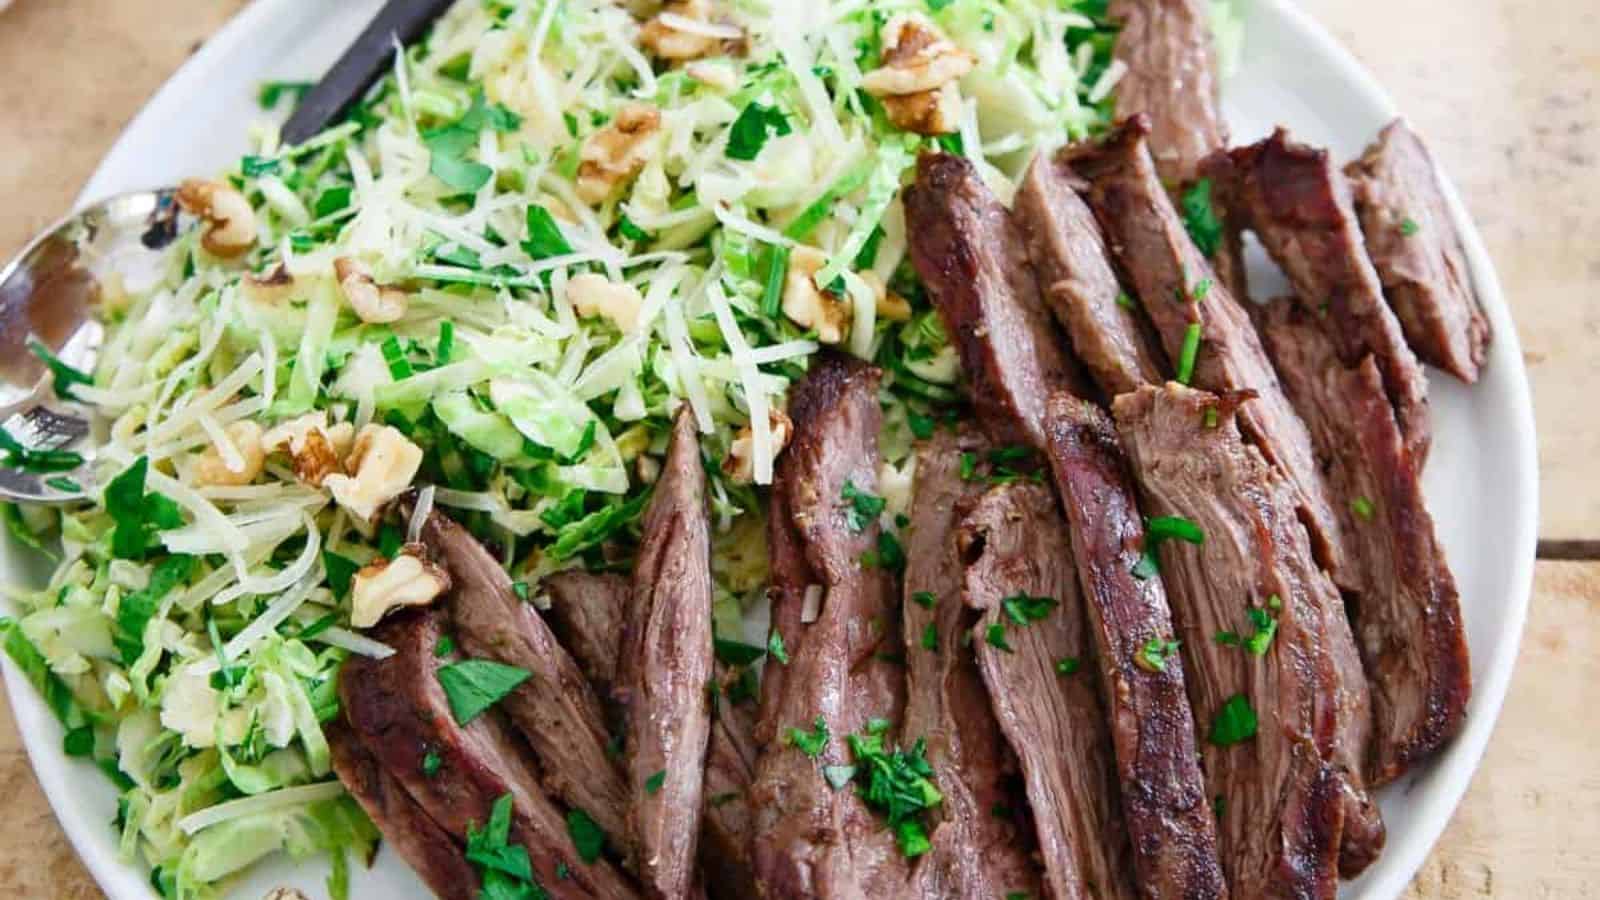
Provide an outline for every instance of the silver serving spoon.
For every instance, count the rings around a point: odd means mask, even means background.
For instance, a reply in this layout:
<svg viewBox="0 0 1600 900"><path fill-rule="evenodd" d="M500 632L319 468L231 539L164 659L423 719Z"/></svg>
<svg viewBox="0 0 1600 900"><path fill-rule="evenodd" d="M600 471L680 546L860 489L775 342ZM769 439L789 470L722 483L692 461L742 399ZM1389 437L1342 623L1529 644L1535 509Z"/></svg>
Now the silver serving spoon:
<svg viewBox="0 0 1600 900"><path fill-rule="evenodd" d="M66 502L94 494L91 479L90 410L55 391L56 379L37 351L45 348L66 364L83 371L92 371L102 333L91 312L98 301L103 274L156 267L162 251L188 222L180 219L173 187L119 195L94 203L47 228L0 270L0 474L0 501ZM390 65L396 44L413 42L454 0L390 0L344 54L302 100L280 132L285 146L299 145L325 128L351 107Z"/></svg>

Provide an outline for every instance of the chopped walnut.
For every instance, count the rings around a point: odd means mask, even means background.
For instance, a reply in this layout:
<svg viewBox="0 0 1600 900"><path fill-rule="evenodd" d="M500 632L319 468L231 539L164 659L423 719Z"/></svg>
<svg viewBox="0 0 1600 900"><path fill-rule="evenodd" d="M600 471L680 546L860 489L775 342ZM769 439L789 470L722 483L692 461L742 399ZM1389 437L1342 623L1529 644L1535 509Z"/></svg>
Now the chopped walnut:
<svg viewBox="0 0 1600 900"><path fill-rule="evenodd" d="M710 0L675 0L661 10L668 16L656 15L641 30L639 39L641 46L658 58L675 62L701 59L721 54L727 43L738 39L716 37L680 29L673 26L670 16L677 16L698 22L709 23L713 21L714 12Z"/></svg>
<svg viewBox="0 0 1600 900"><path fill-rule="evenodd" d="M813 247L794 247L791 253L782 302L782 311L795 325L816 331L819 341L825 344L840 344L849 332L851 318L850 298L819 289L813 278L827 263L827 256Z"/></svg>
<svg viewBox="0 0 1600 900"><path fill-rule="evenodd" d="M370 522L375 516L379 507L398 496L409 487L419 468L423 458L422 450L394 427L368 424L357 434L345 468L354 475L336 473L327 475L324 481L336 502L363 522Z"/></svg>
<svg viewBox="0 0 1600 900"><path fill-rule="evenodd" d="M448 573L428 559L425 548L419 544L407 544L391 561L379 557L358 571L353 577L351 593L352 602L351 625L360 628L374 627L387 613L399 608L426 605L449 590L452 583Z"/></svg>
<svg viewBox="0 0 1600 900"><path fill-rule="evenodd" d="M301 482L317 487L322 487L328 476L346 472L342 461L349 453L354 441L354 426L347 422L329 425L325 411L304 415L276 426L263 435L261 442L267 452L287 451L292 459L296 476Z"/></svg>
<svg viewBox="0 0 1600 900"><path fill-rule="evenodd" d="M897 128L925 135L945 134L957 130L961 103L957 82L976 66L976 57L953 43L923 16L913 13L895 15L885 26L882 33L884 49L883 66L864 75L862 86L868 93L881 100L891 121Z"/></svg>
<svg viewBox="0 0 1600 900"><path fill-rule="evenodd" d="M579 315L586 318L600 316L610 319L624 333L633 332L644 300L637 288L625 282L613 282L601 275L593 273L583 273L573 277L567 284L567 296Z"/></svg>
<svg viewBox="0 0 1600 900"><path fill-rule="evenodd" d="M747 424L738 433L722 463L723 473L736 483L750 483L754 480L753 431ZM793 433L793 423L785 413L772 408L769 412L769 425L773 446L772 454L774 461L786 447Z"/></svg>
<svg viewBox="0 0 1600 900"><path fill-rule="evenodd" d="M578 195L585 203L596 204L603 202L640 172L649 158L651 138L660 130L660 112L655 108L643 103L631 103L622 107L608 126L590 135L582 147L576 187Z"/></svg>
<svg viewBox="0 0 1600 900"><path fill-rule="evenodd" d="M342 256L335 259L333 265L336 278L345 297L362 322L374 324L385 324L397 321L404 316L407 308L407 295L397 288L377 284L370 270L354 257Z"/></svg>
<svg viewBox="0 0 1600 900"><path fill-rule="evenodd" d="M865 271L858 274L872 289L876 298L876 313L879 318L899 322L909 321L912 315L912 309L909 302L902 297L889 290L886 284L873 272Z"/></svg>
<svg viewBox="0 0 1600 900"><path fill-rule="evenodd" d="M225 435L238 453L238 468L233 468L224 457L219 447L214 443L205 450L196 461L193 472L195 483L201 486L239 486L249 484L263 471L266 453L262 445L263 431L259 425L248 419L232 423L225 430Z"/></svg>
<svg viewBox="0 0 1600 900"><path fill-rule="evenodd" d="M205 250L218 257L231 258L241 255L254 245L257 233L257 220L253 209L245 197L229 185L219 182L193 178L182 181L176 195L177 202L183 209L202 218L203 224L201 243Z"/></svg>

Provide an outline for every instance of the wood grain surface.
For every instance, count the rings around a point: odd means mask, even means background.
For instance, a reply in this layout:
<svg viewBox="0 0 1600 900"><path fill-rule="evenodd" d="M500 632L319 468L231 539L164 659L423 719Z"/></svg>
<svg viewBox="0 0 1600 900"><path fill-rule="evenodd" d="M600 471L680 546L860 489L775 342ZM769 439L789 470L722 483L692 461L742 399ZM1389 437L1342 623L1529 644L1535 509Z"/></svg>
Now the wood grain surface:
<svg viewBox="0 0 1600 900"><path fill-rule="evenodd" d="M1302 5L1369 66L1424 135L1455 180L1486 238L1516 317L1535 391L1543 484L1541 532L1548 556L1589 557L1589 561L1541 561L1537 570L1532 612L1511 693L1480 772L1436 851L1407 894L1409 898L1570 898L1600 896L1600 754L1588 715L1600 707L1600 482L1591 473L1600 448L1600 143L1600 4L1592 0L1304 0ZM0 20L0 261L65 210L107 148L143 102L244 0L15 0ZM2 897L75 899L101 896L61 833L35 781L8 709L0 714L0 887Z"/></svg>

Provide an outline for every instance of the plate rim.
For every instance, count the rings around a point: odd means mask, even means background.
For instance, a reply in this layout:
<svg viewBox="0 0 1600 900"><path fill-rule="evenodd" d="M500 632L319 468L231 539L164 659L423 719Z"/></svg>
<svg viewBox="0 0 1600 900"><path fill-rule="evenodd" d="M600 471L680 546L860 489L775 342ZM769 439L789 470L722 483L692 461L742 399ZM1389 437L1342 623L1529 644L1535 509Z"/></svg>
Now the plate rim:
<svg viewBox="0 0 1600 900"><path fill-rule="evenodd" d="M1367 900L1398 898L1432 854L1479 769L1511 684L1526 625L1536 561L1539 498L1537 436L1531 391L1520 340L1499 276L1477 227L1447 172L1440 168L1441 183L1486 314L1490 320L1512 393L1514 453L1517 464L1517 516L1507 530L1517 537L1508 554L1510 595L1503 599L1504 624L1486 655L1473 660L1474 686L1473 713L1448 749L1429 764L1440 783L1408 834L1404 846L1387 848L1388 863L1376 879L1362 884ZM6 689L31 768L74 851L103 891L113 898L146 896L149 887L140 869L123 863L89 831L89 820L68 805L70 782L95 769L62 757L52 736L60 729L8 655L0 654ZM103 183L115 177L108 163L124 153L172 100L199 86L190 84L249 37L253 30L299 0L254 0L219 29L153 93L104 154L74 204L75 210L106 191ZM1375 76L1330 31L1292 0L1242 0L1251 14L1276 17L1280 25L1315 47L1344 83L1392 117L1400 114L1392 98Z"/></svg>

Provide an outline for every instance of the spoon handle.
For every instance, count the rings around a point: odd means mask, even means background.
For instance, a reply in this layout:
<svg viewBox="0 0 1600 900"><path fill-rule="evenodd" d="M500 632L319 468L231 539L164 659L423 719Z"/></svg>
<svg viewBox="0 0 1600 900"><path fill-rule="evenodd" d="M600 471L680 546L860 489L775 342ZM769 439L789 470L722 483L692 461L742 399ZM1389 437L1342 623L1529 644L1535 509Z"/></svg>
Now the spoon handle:
<svg viewBox="0 0 1600 900"><path fill-rule="evenodd" d="M292 146L302 143L331 124L359 100L375 80L391 66L396 41L403 45L415 40L440 15L452 4L453 0L388 0L375 18L301 102L282 128L282 143Z"/></svg>

